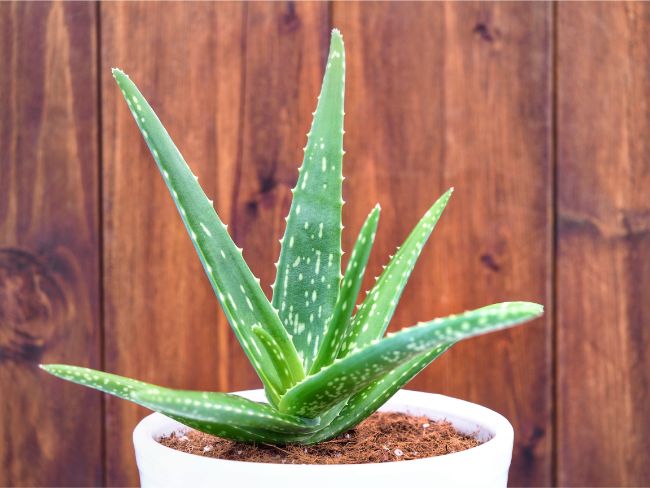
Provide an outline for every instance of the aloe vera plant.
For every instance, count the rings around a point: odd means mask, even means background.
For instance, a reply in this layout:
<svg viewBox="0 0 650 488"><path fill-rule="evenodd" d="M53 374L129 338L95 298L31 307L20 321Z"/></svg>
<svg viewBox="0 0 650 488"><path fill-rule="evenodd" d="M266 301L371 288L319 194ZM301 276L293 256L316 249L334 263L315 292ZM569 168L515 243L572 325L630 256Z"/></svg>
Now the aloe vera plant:
<svg viewBox="0 0 650 488"><path fill-rule="evenodd" d="M116 81L166 183L218 299L238 339L265 388L268 403L257 403L232 394L174 390L82 367L52 364L41 367L53 375L135 402L199 430L234 440L279 444L292 443L310 444L332 438L368 417L409 380L459 340L519 324L542 314L542 306L527 302L506 302L422 323L385 336L386 329L416 261L452 194L451 188L434 203L392 257L354 315L353 313L377 228L380 210L378 205L369 214L354 245L344 275L341 274L342 178L345 63L344 45L340 33L334 29L322 87L295 188L281 248L272 300L268 299L215 210L154 111L128 76L118 69L112 70Z"/></svg>

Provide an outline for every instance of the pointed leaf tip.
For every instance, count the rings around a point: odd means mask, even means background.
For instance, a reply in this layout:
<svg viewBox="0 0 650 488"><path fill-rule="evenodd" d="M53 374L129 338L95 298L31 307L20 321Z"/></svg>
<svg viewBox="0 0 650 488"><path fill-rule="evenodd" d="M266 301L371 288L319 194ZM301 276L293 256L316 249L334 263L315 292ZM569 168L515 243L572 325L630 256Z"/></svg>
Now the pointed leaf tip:
<svg viewBox="0 0 650 488"><path fill-rule="evenodd" d="M544 313L544 307L543 305L532 302L518 302L521 306L522 310L524 310L528 311L531 315L535 315L538 317L543 315Z"/></svg>
<svg viewBox="0 0 650 488"><path fill-rule="evenodd" d="M59 364L38 364L39 368L45 371L50 374L59 377L67 372L69 368L67 365Z"/></svg>
<svg viewBox="0 0 650 488"><path fill-rule="evenodd" d="M324 367L332 363L336 358L343 342L348 333L350 321L357 299L372 246L375 238L380 212L380 207L376 206L369 214L361 228L359 235L354 245L351 256L346 269L345 276L341 276L341 285L333 313L326 328L320 348L312 366L311 373L314 374Z"/></svg>
<svg viewBox="0 0 650 488"><path fill-rule="evenodd" d="M298 180L293 192L293 198L281 247L274 288L273 305L279 312L281 320L294 339L295 347L302 356L305 370L310 368L321 344L326 322L333 312L338 294L340 278L341 247L342 170L344 111L345 58L343 43L339 31L333 31L321 89L308 138ZM307 283L312 285L307 296L303 296Z"/></svg>
<svg viewBox="0 0 650 488"><path fill-rule="evenodd" d="M118 77L127 78L128 78L128 76L124 71L119 68L115 67L114 66L111 70L112 76L117 79Z"/></svg>
<svg viewBox="0 0 650 488"><path fill-rule="evenodd" d="M318 415L343 399L355 394L374 382L422 353L440 354L453 343L490 332L507 328L536 318L541 310L539 305L528 302L503 302L460 314L456 314L426 322L404 329L380 340L374 339L366 348L356 349L344 358L310 376L287 392L283 397L279 405L280 411L291 414L310 418Z"/></svg>
<svg viewBox="0 0 650 488"><path fill-rule="evenodd" d="M330 49L334 49L338 51L339 49L344 56L344 43L342 35L338 29L333 29L332 31L330 45Z"/></svg>
<svg viewBox="0 0 650 488"><path fill-rule="evenodd" d="M355 316L339 352L339 357L345 357L351 350L365 346L383 335L392 317L407 281L424 246L451 196L450 188L430 208L398 250L384 269L380 277L374 278L376 282Z"/></svg>
<svg viewBox="0 0 650 488"><path fill-rule="evenodd" d="M289 367L296 377L302 377L303 373L300 359L279 318L242 256L242 251L233 241L210 201L159 119L136 85L121 71L115 70L115 79L161 173L190 236L212 286L238 339L258 374L269 391L278 385L279 374L275 371L269 357L260 348L251 332L251 327L258 323L262 324L286 352L287 363L283 365ZM269 400L276 401L272 394ZM290 384L281 387L289 388Z"/></svg>

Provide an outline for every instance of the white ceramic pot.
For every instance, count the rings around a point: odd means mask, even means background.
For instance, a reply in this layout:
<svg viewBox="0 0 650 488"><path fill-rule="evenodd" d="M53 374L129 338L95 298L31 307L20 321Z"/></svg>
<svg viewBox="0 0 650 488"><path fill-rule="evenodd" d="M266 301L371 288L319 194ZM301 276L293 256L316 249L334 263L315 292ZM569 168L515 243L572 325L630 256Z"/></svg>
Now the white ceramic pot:
<svg viewBox="0 0 650 488"><path fill-rule="evenodd" d="M175 432L188 431L187 427L158 413L147 416L135 428L133 438L142 487L186 486L290 488L351 487L392 488L433 486L443 487L460 486L506 487L513 445L513 429L507 419L495 412L479 405L441 395L405 390L401 390L380 409L429 417L434 420L447 419L461 432L476 435L485 444L460 452L431 458L374 464L320 465L293 465L256 463L215 459L176 451L158 443L157 439ZM266 401L262 389L237 393L255 401Z"/></svg>

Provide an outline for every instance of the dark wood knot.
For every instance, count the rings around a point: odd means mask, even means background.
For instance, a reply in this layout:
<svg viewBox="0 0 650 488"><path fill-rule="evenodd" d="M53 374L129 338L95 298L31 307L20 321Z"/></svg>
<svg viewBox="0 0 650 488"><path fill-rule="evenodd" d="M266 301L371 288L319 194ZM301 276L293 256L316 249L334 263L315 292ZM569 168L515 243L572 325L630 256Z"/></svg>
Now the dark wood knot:
<svg viewBox="0 0 650 488"><path fill-rule="evenodd" d="M44 350L54 331L54 324L66 315L67 308L65 294L56 279L44 264L34 255L19 249L3 248L0 252L0 362L5 360L22 361L33 363L39 362Z"/></svg>

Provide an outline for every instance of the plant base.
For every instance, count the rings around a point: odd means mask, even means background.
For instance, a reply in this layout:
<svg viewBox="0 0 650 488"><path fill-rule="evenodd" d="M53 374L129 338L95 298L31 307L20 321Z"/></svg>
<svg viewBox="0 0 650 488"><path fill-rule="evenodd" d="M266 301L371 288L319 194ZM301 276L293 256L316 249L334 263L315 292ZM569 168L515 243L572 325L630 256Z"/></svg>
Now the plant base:
<svg viewBox="0 0 650 488"><path fill-rule="evenodd" d="M474 437L459 433L449 421L435 421L426 417L419 417L397 412L378 412L347 433L343 434L332 440L309 446L294 445L278 446L247 444L223 439L197 431L191 430L186 433L174 433L170 436L161 438L160 443L168 447L187 453L220 459L248 462L285 464L357 464L391 462L425 458L454 453L478 446L480 442Z"/></svg>
<svg viewBox="0 0 650 488"><path fill-rule="evenodd" d="M386 412L398 412L451 422L455 429L467 435L474 435L482 444L463 451L440 456L396 462L324 465L320 464L281 464L225 460L185 453L159 444L159 439L175 432L186 433L188 428L160 414L152 414L141 421L134 431L133 437L141 484L144 488L166 486L263 486L267 488L332 488L357 488L362 485L377 488L394 488L408 482L409 486L439 486L452 487L463 486L506 487L513 445L513 430L508 421L497 413L479 405L435 394L401 390L379 410ZM262 389L237 393L255 401L263 401L264 395Z"/></svg>

